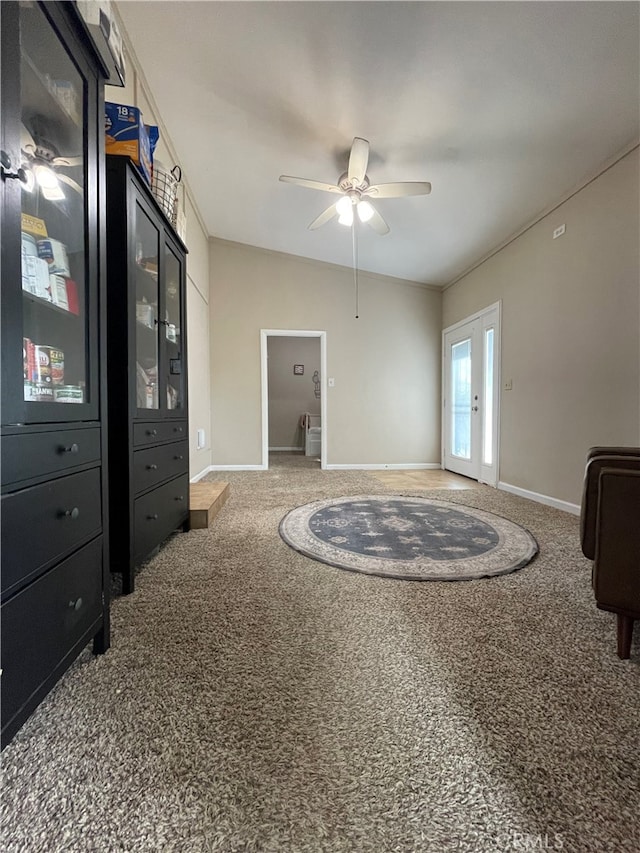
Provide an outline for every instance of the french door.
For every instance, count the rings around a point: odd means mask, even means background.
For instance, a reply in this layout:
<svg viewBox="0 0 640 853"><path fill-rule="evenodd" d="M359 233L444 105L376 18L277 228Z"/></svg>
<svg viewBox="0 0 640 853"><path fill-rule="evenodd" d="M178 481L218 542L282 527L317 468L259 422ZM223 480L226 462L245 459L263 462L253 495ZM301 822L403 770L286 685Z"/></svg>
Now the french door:
<svg viewBox="0 0 640 853"><path fill-rule="evenodd" d="M499 376L500 328L500 303L495 304L481 313L443 331L443 386L444 392L443 411L443 465L446 469L495 486L498 480L498 434L500 386Z"/></svg>

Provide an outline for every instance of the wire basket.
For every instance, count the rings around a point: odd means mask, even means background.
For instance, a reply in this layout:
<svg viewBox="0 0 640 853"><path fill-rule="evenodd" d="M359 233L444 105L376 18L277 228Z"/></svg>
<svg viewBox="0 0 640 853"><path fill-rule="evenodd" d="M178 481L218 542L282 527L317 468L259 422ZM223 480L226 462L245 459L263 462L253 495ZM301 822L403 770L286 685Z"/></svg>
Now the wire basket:
<svg viewBox="0 0 640 853"><path fill-rule="evenodd" d="M153 165L151 187L153 195L174 228L177 226L178 204L178 186L181 180L181 170L178 165L174 166L170 171L166 169L162 163L155 161Z"/></svg>

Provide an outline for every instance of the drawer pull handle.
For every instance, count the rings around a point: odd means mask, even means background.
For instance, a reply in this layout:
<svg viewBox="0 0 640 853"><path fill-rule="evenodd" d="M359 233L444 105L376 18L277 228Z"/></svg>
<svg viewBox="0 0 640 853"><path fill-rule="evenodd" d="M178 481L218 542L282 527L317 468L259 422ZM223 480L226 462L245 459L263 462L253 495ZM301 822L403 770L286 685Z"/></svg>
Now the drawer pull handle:
<svg viewBox="0 0 640 853"><path fill-rule="evenodd" d="M173 458L176 460L182 460L184 458L183 455L177 455Z"/></svg>
<svg viewBox="0 0 640 853"><path fill-rule="evenodd" d="M158 514L156 513L147 516L147 520L157 520L158 518Z"/></svg>
<svg viewBox="0 0 640 853"><path fill-rule="evenodd" d="M155 429L151 429L146 431L146 434L150 436L154 436L157 435L157 430Z"/></svg>
<svg viewBox="0 0 640 853"><path fill-rule="evenodd" d="M74 520L78 518L79 516L79 511L78 507L74 507L74 508L66 510L64 513L64 517L73 519Z"/></svg>
<svg viewBox="0 0 640 853"><path fill-rule="evenodd" d="M184 432L183 431L183 428L181 427L174 427L174 431L180 433Z"/></svg>
<svg viewBox="0 0 640 853"><path fill-rule="evenodd" d="M63 452L68 453L76 454L79 452L79 448L78 444L74 442L70 446L66 447L63 448Z"/></svg>
<svg viewBox="0 0 640 853"><path fill-rule="evenodd" d="M185 501L184 500L184 496L182 495L178 496L176 496L175 500L179 502Z"/></svg>
<svg viewBox="0 0 640 853"><path fill-rule="evenodd" d="M79 611L83 604L83 601L81 597L77 598L79 599L69 601L69 608L75 610L75 611Z"/></svg>
<svg viewBox="0 0 640 853"><path fill-rule="evenodd" d="M147 464L147 469L150 470L157 470L158 467L157 464L152 463L148 465Z"/></svg>

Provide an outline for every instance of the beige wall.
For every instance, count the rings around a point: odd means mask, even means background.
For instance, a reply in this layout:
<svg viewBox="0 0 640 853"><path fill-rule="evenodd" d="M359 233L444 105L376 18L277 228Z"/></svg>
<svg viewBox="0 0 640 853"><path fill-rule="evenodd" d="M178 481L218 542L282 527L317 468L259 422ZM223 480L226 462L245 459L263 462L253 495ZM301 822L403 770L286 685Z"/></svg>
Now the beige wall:
<svg viewBox="0 0 640 853"><path fill-rule="evenodd" d="M335 379L335 387L327 389L327 465L405 464L438 463L440 458L440 360L441 292L386 277L360 274L360 319L354 318L354 290L352 272L348 269L214 239L211 243L211 374L213 447L213 465L261 465L261 404L260 329L318 330L327 332L327 374Z"/></svg>
<svg viewBox="0 0 640 853"><path fill-rule="evenodd" d="M500 482L574 504L579 504L586 451L592 445L640 444L640 349L639 190L638 153L636 149L494 256L443 293L443 326L448 326L498 300L502 300L502 379L513 381L513 390L501 394ZM563 223L567 233L553 241L552 231Z"/></svg>
<svg viewBox="0 0 640 853"><path fill-rule="evenodd" d="M293 337L269 336L267 342L268 362L268 443L270 448L304 448L304 433L299 424L302 413L320 414L321 400L315 397L315 389L313 378L314 370L321 374L320 353L320 339L316 337ZM303 365L304 375L294 375L293 364Z"/></svg>
<svg viewBox="0 0 640 853"><path fill-rule="evenodd" d="M211 463L211 410L209 366L210 362L209 295L209 251L207 234L189 188L189 176L183 173L183 181L179 191L181 210L186 216L186 228L184 241L189 251L187 258L187 338L189 373L189 413L190 475L192 479L206 471ZM158 112L143 73L127 40L126 32L119 19L120 29L125 41L127 80L126 87L106 86L104 100L136 106L142 111L145 124L159 126L160 137L154 157L170 168L180 162ZM197 449L197 428L205 429L205 447Z"/></svg>

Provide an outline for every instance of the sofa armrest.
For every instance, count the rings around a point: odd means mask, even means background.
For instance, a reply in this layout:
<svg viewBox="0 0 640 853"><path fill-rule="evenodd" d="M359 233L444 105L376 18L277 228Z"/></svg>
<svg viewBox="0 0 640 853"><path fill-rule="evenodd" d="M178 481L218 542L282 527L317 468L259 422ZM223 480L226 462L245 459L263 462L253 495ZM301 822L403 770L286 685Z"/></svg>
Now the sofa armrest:
<svg viewBox="0 0 640 853"><path fill-rule="evenodd" d="M640 457L640 447L624 446L592 446L587 453L587 462L591 459L597 456L621 456Z"/></svg>
<svg viewBox="0 0 640 853"><path fill-rule="evenodd" d="M628 470L640 470L640 448L610 448L608 453L606 448L592 448L589 455L585 470L584 482L580 516L580 541L583 555L592 561L595 557L596 541L596 516L598 503L599 483L600 474L603 468L618 468Z"/></svg>
<svg viewBox="0 0 640 853"><path fill-rule="evenodd" d="M640 619L640 469L625 469L617 467L604 467L600 470L595 531L595 558L593 572L593 589L598 607L624 613Z"/></svg>

